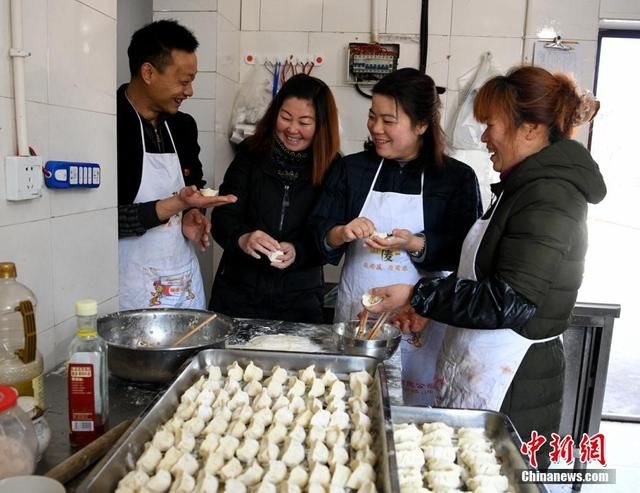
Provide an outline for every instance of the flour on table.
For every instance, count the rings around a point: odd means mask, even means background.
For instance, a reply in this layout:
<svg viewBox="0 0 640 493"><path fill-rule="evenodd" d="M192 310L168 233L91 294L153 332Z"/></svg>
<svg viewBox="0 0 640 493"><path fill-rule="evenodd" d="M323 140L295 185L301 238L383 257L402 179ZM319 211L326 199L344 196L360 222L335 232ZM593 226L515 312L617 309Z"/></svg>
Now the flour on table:
<svg viewBox="0 0 640 493"><path fill-rule="evenodd" d="M238 345L250 349L256 349L280 351L311 352L317 352L321 350L321 347L314 343L309 338L298 336L278 334L276 335L266 335L256 336L244 344Z"/></svg>

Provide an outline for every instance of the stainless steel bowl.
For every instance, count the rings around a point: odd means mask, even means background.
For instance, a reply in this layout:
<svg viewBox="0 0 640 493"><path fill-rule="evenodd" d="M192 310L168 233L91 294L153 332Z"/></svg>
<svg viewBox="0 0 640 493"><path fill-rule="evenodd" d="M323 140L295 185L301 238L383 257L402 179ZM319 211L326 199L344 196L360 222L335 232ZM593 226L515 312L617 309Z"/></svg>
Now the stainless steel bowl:
<svg viewBox="0 0 640 493"><path fill-rule="evenodd" d="M333 329L335 336L338 350L347 354L370 356L382 360L390 358L397 349L401 339L401 331L396 327L390 324L384 324L377 332L374 338L370 340L363 338L356 338L355 335L359 325L359 320L333 324ZM374 321L368 321L366 328L366 334L368 334L372 328Z"/></svg>
<svg viewBox="0 0 640 493"><path fill-rule="evenodd" d="M178 338L210 317L214 313L202 310L180 309L165 309L161 308L121 311L102 317L98 320L98 333L108 343L108 362L110 373L127 380L148 383L163 383L171 380L184 361L196 352L210 348L224 348L226 338L233 325L231 319L223 315L219 315L186 340L177 348L170 347Z"/></svg>

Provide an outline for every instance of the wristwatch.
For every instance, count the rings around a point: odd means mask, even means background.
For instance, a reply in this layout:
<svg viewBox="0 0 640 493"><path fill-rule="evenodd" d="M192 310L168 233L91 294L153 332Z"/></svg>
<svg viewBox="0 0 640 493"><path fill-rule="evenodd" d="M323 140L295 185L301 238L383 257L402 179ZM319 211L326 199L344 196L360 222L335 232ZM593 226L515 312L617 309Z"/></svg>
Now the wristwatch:
<svg viewBox="0 0 640 493"><path fill-rule="evenodd" d="M414 236L422 238L423 242L422 241L422 246L419 250L415 251L410 251L408 252L410 256L419 258L420 257L424 254L426 247L426 238L424 234L422 233L418 233Z"/></svg>

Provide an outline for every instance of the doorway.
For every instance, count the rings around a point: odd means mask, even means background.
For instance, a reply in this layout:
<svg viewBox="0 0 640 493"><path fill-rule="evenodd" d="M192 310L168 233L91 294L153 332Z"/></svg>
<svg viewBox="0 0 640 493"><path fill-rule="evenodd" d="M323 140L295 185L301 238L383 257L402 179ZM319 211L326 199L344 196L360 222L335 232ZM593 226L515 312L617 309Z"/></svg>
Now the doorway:
<svg viewBox="0 0 640 493"><path fill-rule="evenodd" d="M640 249L640 202L640 162L636 145L639 140L640 90L640 65L635 63L640 53L640 31L608 31L600 32L596 81L596 94L601 103L601 110L594 122L590 144L591 153L599 164L607 184L608 192L603 202L591 208L589 212L589 244L584 281L578 299L587 302L616 303L621 305L621 316L615 321L603 410L603 419L640 421L640 366L637 355L640 344L640 301L638 297L640 278L640 262L637 257Z"/></svg>

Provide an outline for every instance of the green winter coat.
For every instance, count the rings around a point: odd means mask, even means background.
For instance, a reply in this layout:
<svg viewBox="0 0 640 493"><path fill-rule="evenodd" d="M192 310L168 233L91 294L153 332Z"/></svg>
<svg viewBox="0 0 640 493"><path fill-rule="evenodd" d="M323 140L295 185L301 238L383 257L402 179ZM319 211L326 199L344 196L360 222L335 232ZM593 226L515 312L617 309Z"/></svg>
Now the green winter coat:
<svg viewBox="0 0 640 493"><path fill-rule="evenodd" d="M475 328L513 328L521 335L530 339L543 339L561 334L567 328L583 275L587 241L587 203L599 203L606 195L606 187L598 166L581 144L571 140L559 140L519 163L499 184L492 186L493 191L501 197L477 252L475 268L478 281L465 281L449 278L436 282L421 281L415 288L412 304L420 314L455 326ZM564 378L564 354L561 341L556 340L531 346L518 370L503 402L502 411L509 415L522 438L528 439L533 429L550 439L550 433L558 431L561 413Z"/></svg>

